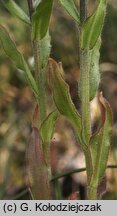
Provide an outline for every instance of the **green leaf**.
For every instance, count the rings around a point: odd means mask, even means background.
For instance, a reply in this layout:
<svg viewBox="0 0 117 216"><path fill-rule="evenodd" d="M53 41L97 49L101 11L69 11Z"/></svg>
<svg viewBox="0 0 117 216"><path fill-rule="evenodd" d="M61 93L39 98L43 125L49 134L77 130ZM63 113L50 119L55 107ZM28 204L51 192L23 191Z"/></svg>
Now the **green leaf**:
<svg viewBox="0 0 117 216"><path fill-rule="evenodd" d="M50 1L44 0L42 0L38 6L37 6L36 10L33 15L32 18L32 39L34 40L39 39L43 39L45 36L48 30L49 23L52 10L53 0L48 0Z"/></svg>
<svg viewBox="0 0 117 216"><path fill-rule="evenodd" d="M30 24L30 20L28 16L13 0L2 0L2 1L4 5L11 14L17 17L21 20L27 24Z"/></svg>
<svg viewBox="0 0 117 216"><path fill-rule="evenodd" d="M44 144L45 143L49 143L51 140L53 136L55 125L56 121L58 117L58 113L57 111L53 111L53 113L52 111L44 121L41 126L40 131L41 138Z"/></svg>
<svg viewBox="0 0 117 216"><path fill-rule="evenodd" d="M78 23L80 23L80 17L77 9L74 3L74 0L59 0L61 4L72 18Z"/></svg>
<svg viewBox="0 0 117 216"><path fill-rule="evenodd" d="M40 61L41 67L42 69L46 68L48 61L48 57L49 59L51 49L50 38L49 32L47 32L46 36L41 40L40 40L39 44L40 42L40 47L39 45L40 51Z"/></svg>
<svg viewBox="0 0 117 216"><path fill-rule="evenodd" d="M81 34L81 45L80 45L82 49L88 48L86 49L92 49L96 43L102 31L103 26L104 22L104 19L106 14L106 10L107 0L100 0L100 1L96 10L93 15L92 15L85 21L83 27L82 25Z"/></svg>
<svg viewBox="0 0 117 216"><path fill-rule="evenodd" d="M112 128L112 114L110 106L106 100L102 97L102 93L99 97L99 100L102 112L102 120L103 118L102 126L96 134L92 136L90 142L90 146L92 158L93 170L92 181L94 185L92 186L98 185L104 175L107 163L108 156L110 147L110 140Z"/></svg>
<svg viewBox="0 0 117 216"><path fill-rule="evenodd" d="M32 75L28 66L24 59L23 55L18 51L14 42L13 42L5 28L1 25L0 26L0 38L3 48L6 53L15 63L17 67L18 68L24 71L25 73L26 78L29 84L33 90L36 95L38 94L38 88L35 81L33 76Z"/></svg>
<svg viewBox="0 0 117 216"><path fill-rule="evenodd" d="M99 38L92 50L87 50L87 56L84 57L87 57L87 61L86 62L87 66L86 67L86 71L88 68L88 74L89 74L88 78L89 82L89 97L90 101L95 97L98 87L99 87L100 77L99 65L100 51L99 53L101 43L101 39ZM79 95L82 101L81 95L81 91L83 87L81 80L79 83ZM85 49L84 52L86 51Z"/></svg>
<svg viewBox="0 0 117 216"><path fill-rule="evenodd" d="M34 199L38 200L47 199L45 200L50 199L50 190L49 183L48 168L45 162L45 160L43 154L41 139L40 138L38 129L35 127L32 128L32 133L30 137L26 151L26 165L28 177L27 181L28 185L31 189Z"/></svg>
<svg viewBox="0 0 117 216"><path fill-rule="evenodd" d="M57 111L53 111L53 112L49 114L47 118L45 119L40 128L40 133L43 145L43 149L46 161L50 160L49 159L50 153L50 143L53 136L56 122L57 119L59 114L58 113Z"/></svg>
<svg viewBox="0 0 117 216"><path fill-rule="evenodd" d="M53 96L56 106L60 113L68 118L71 122L75 128L77 132L79 140L80 140L81 126L81 118L75 107L73 103L69 92L69 88L68 84L64 81L61 75L61 67L52 59L50 59L49 62L49 76L51 88L52 88Z"/></svg>
<svg viewBox="0 0 117 216"><path fill-rule="evenodd" d="M89 84L90 88L90 100L91 100L95 97L97 90L99 87L100 78L99 63L100 54L99 50L100 50L101 41L99 38L98 40L93 48L93 49L88 51L89 65L89 80L90 86Z"/></svg>

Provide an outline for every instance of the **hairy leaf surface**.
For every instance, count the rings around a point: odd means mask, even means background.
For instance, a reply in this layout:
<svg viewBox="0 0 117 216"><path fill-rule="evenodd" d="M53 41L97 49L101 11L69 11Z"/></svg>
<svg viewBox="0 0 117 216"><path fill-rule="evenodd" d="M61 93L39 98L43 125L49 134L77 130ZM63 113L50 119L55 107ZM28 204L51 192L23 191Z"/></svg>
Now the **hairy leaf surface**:
<svg viewBox="0 0 117 216"><path fill-rule="evenodd" d="M49 59L51 49L50 38L49 32L47 32L45 37L41 40L40 40L39 44L40 42L40 60L41 68L44 68L42 69L46 68L48 61L48 57Z"/></svg>
<svg viewBox="0 0 117 216"><path fill-rule="evenodd" d="M92 100L95 96L99 86L100 78L99 63L100 54L99 50L100 50L101 41L99 38L97 42L91 51L90 49L88 52L89 57L88 55L89 61L89 75L90 91L90 100Z"/></svg>

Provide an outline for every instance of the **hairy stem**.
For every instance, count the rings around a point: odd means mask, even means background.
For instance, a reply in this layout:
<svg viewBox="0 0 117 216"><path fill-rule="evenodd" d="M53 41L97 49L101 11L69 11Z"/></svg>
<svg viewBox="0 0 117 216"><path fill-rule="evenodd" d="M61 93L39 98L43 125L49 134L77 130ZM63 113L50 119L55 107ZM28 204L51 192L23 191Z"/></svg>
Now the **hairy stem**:
<svg viewBox="0 0 117 216"><path fill-rule="evenodd" d="M87 193L88 199L93 199L95 198L97 189L95 190L93 190L91 185L90 185L92 173L93 171L92 159L90 150L89 146L89 142L91 133L91 128L90 109L90 97L89 92L90 88L89 77L89 58L88 54L89 54L87 49L82 50L80 47L80 87L81 106L81 112L82 130L82 141L86 147L84 150L86 163L87 179ZM87 14L88 0L80 0L80 13L81 29L83 24L87 17Z"/></svg>
<svg viewBox="0 0 117 216"><path fill-rule="evenodd" d="M33 52L34 56L35 70L35 77L38 88L38 96L37 101L39 105L40 113L40 121L39 125L40 125L41 121L42 123L46 116L46 112L45 95L45 89L44 84L46 83L44 83L42 70L40 64L40 41L41 40L37 39L33 41L32 40ZM30 19L32 22L32 16L34 12L33 1L31 0L27 0L29 9Z"/></svg>
<svg viewBox="0 0 117 216"><path fill-rule="evenodd" d="M85 50L82 50L80 47L80 91L82 107L81 108L82 126L82 138L85 144L85 145L89 145L88 144L90 137L91 126L90 123L90 115L89 92L89 76L88 63L89 65L88 58L88 52L85 48ZM80 12L81 28L83 23L86 19L87 18L87 14L88 0L80 0Z"/></svg>
<svg viewBox="0 0 117 216"><path fill-rule="evenodd" d="M87 146L90 136L91 125L90 124L90 112L89 95L89 76L88 63L89 65L88 58L88 51L86 50L82 50L80 47L80 91L82 107L81 109L82 123L82 135L83 140ZM83 23L86 19L87 18L87 14L88 0L80 0L80 12L81 28Z"/></svg>
<svg viewBox="0 0 117 216"><path fill-rule="evenodd" d="M90 200L96 200L97 198L97 187L93 187L89 186L87 188L87 199Z"/></svg>
<svg viewBox="0 0 117 216"><path fill-rule="evenodd" d="M34 55L35 69L35 78L38 86L39 94L39 98L37 98L37 100L39 105L40 113L40 117L42 123L43 121L46 117L46 110L45 95L45 90L44 83L45 85L43 78L43 73L42 69L40 65L40 40L37 40L33 41L33 51Z"/></svg>
<svg viewBox="0 0 117 216"><path fill-rule="evenodd" d="M90 111L89 94L89 73L88 66L89 68L88 55L88 51L86 50L81 50L80 48L80 87L81 103L81 113L82 129L82 139L85 145L88 146L88 144L90 137L91 132L90 117Z"/></svg>

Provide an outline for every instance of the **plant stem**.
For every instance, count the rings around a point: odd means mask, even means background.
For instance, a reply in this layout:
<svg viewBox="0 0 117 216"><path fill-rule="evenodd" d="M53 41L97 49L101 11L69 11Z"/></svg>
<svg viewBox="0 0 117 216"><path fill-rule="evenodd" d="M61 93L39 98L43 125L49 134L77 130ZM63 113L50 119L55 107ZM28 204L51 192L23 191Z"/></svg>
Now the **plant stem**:
<svg viewBox="0 0 117 216"><path fill-rule="evenodd" d="M89 101L90 103L89 96L89 76L88 63L89 65L88 58L88 52L85 48L85 50L82 50L80 47L80 91L82 107L81 108L82 126L82 136L84 142L87 147L90 137L91 128L90 117L90 106ZM87 14L88 0L80 0L80 12L81 28L83 23L86 19L87 18Z"/></svg>
<svg viewBox="0 0 117 216"><path fill-rule="evenodd" d="M45 120L46 115L46 111L45 96L45 89L44 84L45 84L43 79L43 75L41 70L42 70L40 66L40 49L39 45L40 41L39 40L35 40L34 42L33 40L33 51L34 55L35 69L35 74L36 82L38 86L39 94L39 98L37 98L38 104L39 104L40 114L40 119L41 121L39 122L43 122L44 118Z"/></svg>
<svg viewBox="0 0 117 216"><path fill-rule="evenodd" d="M93 187L89 186L88 188L87 186L87 199L90 200L96 200L97 198L97 187Z"/></svg>
<svg viewBox="0 0 117 216"><path fill-rule="evenodd" d="M80 87L81 103L81 113L82 129L82 138L85 145L88 146L88 143L90 138L91 130L90 116L90 112L89 95L89 79L88 62L88 51L86 50L81 50L80 48Z"/></svg>
<svg viewBox="0 0 117 216"><path fill-rule="evenodd" d="M90 150L89 146L89 142L91 133L91 128L90 109L90 97L89 93L90 88L89 79L89 53L87 49L82 50L80 47L80 88L81 106L81 113L82 131L82 141L86 147L84 149L85 158L86 162L87 180L87 193L88 199L96 198L95 196L96 192L93 192L96 190L92 190L92 185L91 187L90 182L93 170L92 159ZM80 12L81 30L83 25L83 24L87 17L87 14L88 0L80 0Z"/></svg>
<svg viewBox="0 0 117 216"><path fill-rule="evenodd" d="M45 84L43 79L43 75L41 69L42 71L40 64L40 41L41 40L37 39L33 41L32 42L33 46L33 50L35 66L35 77L38 88L38 94L37 101L39 105L40 113L40 121L38 122L42 123L46 116L46 112L45 95L45 89L44 84ZM29 9L30 19L31 20L32 20L32 16L34 12L34 9L32 0L27 0Z"/></svg>

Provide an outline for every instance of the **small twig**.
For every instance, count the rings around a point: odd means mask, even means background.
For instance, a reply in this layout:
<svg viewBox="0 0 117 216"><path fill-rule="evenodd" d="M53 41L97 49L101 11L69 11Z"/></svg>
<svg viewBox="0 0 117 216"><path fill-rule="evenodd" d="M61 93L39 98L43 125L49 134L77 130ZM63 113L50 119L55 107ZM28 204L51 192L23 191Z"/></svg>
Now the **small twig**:
<svg viewBox="0 0 117 216"><path fill-rule="evenodd" d="M86 20L87 16L88 0L80 0L80 20L81 24Z"/></svg>
<svg viewBox="0 0 117 216"><path fill-rule="evenodd" d="M117 165L109 165L108 164L107 169L110 168L117 168Z"/></svg>
<svg viewBox="0 0 117 216"><path fill-rule="evenodd" d="M32 0L27 0L29 9L30 21L32 18L32 17L34 10L33 4Z"/></svg>
<svg viewBox="0 0 117 216"><path fill-rule="evenodd" d="M86 171L86 168L79 168L81 169L77 169L63 173L57 175L52 177L51 179L51 183L52 182L60 178L65 177L69 175L71 175L75 173L78 173ZM110 168L117 168L117 165L109 165L108 164L107 169Z"/></svg>
<svg viewBox="0 0 117 216"><path fill-rule="evenodd" d="M86 168L79 168L81 169L77 169L63 173L59 174L56 175L51 178L51 182L52 182L60 178L65 177L69 175L73 175L71 174L82 172L86 170Z"/></svg>

